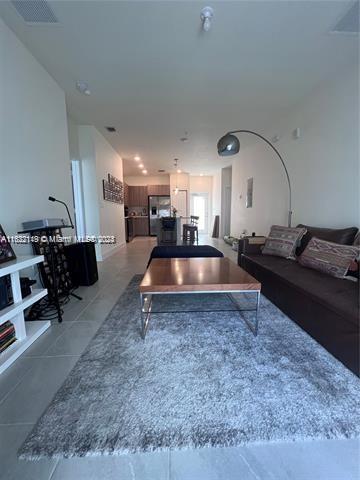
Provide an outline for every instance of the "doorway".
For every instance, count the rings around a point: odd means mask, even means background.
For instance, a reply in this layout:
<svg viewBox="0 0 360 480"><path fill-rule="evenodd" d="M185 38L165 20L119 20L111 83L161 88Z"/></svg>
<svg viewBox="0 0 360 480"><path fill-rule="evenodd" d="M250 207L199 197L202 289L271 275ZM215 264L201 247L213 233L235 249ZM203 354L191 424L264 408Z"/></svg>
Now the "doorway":
<svg viewBox="0 0 360 480"><path fill-rule="evenodd" d="M85 237L85 227L84 208L82 192L82 185L81 166L79 160L71 160L71 170L72 186L74 207L75 219L76 234L79 240Z"/></svg>
<svg viewBox="0 0 360 480"><path fill-rule="evenodd" d="M232 167L230 166L222 169L221 199L221 228L222 236L229 235L231 234L231 209L232 187Z"/></svg>
<svg viewBox="0 0 360 480"><path fill-rule="evenodd" d="M198 232L201 234L208 234L209 230L209 193L191 193L191 215L199 217L198 226Z"/></svg>

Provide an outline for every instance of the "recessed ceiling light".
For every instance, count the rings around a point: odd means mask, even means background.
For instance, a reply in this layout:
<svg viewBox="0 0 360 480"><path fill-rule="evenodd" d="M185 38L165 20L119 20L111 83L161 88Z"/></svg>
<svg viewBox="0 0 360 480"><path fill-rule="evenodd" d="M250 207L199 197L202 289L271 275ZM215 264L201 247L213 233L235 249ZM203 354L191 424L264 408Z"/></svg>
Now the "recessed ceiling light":
<svg viewBox="0 0 360 480"><path fill-rule="evenodd" d="M145 169L143 170L142 171L143 174L147 174L147 170Z"/></svg>
<svg viewBox="0 0 360 480"><path fill-rule="evenodd" d="M134 157L135 162L136 161L140 161L141 159L141 157L137 155Z"/></svg>
<svg viewBox="0 0 360 480"><path fill-rule="evenodd" d="M140 169L145 167L144 166L143 164L139 164L138 166Z"/></svg>
<svg viewBox="0 0 360 480"><path fill-rule="evenodd" d="M90 95L91 93L88 83L84 81L77 81L76 83L76 87L79 92L86 95Z"/></svg>
<svg viewBox="0 0 360 480"><path fill-rule="evenodd" d="M201 178L203 176L205 175L202 173L200 173Z"/></svg>
<svg viewBox="0 0 360 480"><path fill-rule="evenodd" d="M177 172L178 173L180 174L182 171L181 169L178 169Z"/></svg>

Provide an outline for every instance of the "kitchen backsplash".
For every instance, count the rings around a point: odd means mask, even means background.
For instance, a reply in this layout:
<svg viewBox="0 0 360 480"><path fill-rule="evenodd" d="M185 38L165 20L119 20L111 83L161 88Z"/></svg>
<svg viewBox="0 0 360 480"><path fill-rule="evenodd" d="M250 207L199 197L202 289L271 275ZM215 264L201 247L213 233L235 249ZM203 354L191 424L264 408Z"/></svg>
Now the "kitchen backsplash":
<svg viewBox="0 0 360 480"><path fill-rule="evenodd" d="M148 214L148 208L146 207L129 207L129 215L143 216L147 216Z"/></svg>

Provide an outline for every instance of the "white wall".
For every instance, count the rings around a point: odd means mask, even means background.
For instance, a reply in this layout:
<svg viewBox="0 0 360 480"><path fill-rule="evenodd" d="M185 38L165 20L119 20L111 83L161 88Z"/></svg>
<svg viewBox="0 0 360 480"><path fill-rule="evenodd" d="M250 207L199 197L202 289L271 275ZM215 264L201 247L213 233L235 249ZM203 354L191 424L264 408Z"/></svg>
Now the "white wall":
<svg viewBox="0 0 360 480"><path fill-rule="evenodd" d="M287 219L288 193L286 179L279 160L266 144L260 144L241 150L233 164L232 173L231 227L231 235L238 237L245 229L249 235L253 232L260 235L266 235L271 225L276 224L287 225ZM247 179L253 176L253 204L252 208L246 208L246 199Z"/></svg>
<svg viewBox="0 0 360 480"><path fill-rule="evenodd" d="M221 169L219 169L213 176L213 192L212 198L213 200L212 205L213 215L213 219L217 214L219 217L219 236L221 237L222 228L221 223Z"/></svg>
<svg viewBox="0 0 360 480"><path fill-rule="evenodd" d="M280 141L275 144L283 157L288 168L293 190L293 224L302 223L313 225L333 227L344 227L359 224L359 89L357 68L349 68L328 82L321 85L299 104L291 114L272 125L271 129L264 135L270 138L275 134L280 135ZM286 178L279 160L271 150L260 139L256 144L244 149L233 160L232 203L232 235L238 235L245 228L250 232L254 231L258 234L267 234L271 225L277 223L286 224L288 199ZM245 209L247 177L254 177L253 209ZM299 126L302 136L296 140L292 138L292 131Z"/></svg>
<svg viewBox="0 0 360 480"><path fill-rule="evenodd" d="M84 201L85 235L94 236L100 235L100 213L98 197L98 183L96 167L96 157L94 141L94 127L90 126L74 126L78 136L79 158L81 164L83 197ZM97 259L98 261L102 260L102 250L100 245L96 243L95 247ZM74 134L69 137L76 136Z"/></svg>
<svg viewBox="0 0 360 480"><path fill-rule="evenodd" d="M100 207L100 235L115 235L117 242L117 246L102 244L102 255L104 259L110 254L113 249L125 243L125 230L124 205L106 201L103 198L102 180L108 178L108 172L123 182L123 164L122 159L102 135L94 127L94 140L96 156L96 168L98 192L98 199Z"/></svg>
<svg viewBox="0 0 360 480"><path fill-rule="evenodd" d="M213 216L222 214L221 213L221 170L219 169L217 173L213 175Z"/></svg>
<svg viewBox="0 0 360 480"><path fill-rule="evenodd" d="M68 115L67 118L68 132L69 146L70 160L80 160L79 149L78 126L76 122L72 117Z"/></svg>
<svg viewBox="0 0 360 480"><path fill-rule="evenodd" d="M124 177L124 180L128 185L133 186L160 185L169 185L170 183L170 177L167 173L166 175L150 176L152 175L132 176L128 176Z"/></svg>
<svg viewBox="0 0 360 480"><path fill-rule="evenodd" d="M177 186L179 190L185 190L187 193L187 202L186 211L187 209L186 215L189 215L190 209L190 196L189 192L190 188L190 183L189 174L185 173L181 173L179 174L170 174L170 185L171 205L175 207L179 211L181 211L179 204L180 197L174 194L174 191Z"/></svg>
<svg viewBox="0 0 360 480"><path fill-rule="evenodd" d="M211 176L204 176L190 175L190 193L212 193L213 185L213 177Z"/></svg>
<svg viewBox="0 0 360 480"><path fill-rule="evenodd" d="M221 169L221 217L220 228L221 236L227 235L231 234L231 208L233 204L232 197L231 192L232 194L232 167L228 166Z"/></svg>
<svg viewBox="0 0 360 480"><path fill-rule="evenodd" d="M0 222L8 235L13 234L22 229L22 222L47 217L67 217L63 206L46 200L50 194L68 203L71 212L72 210L72 195L65 99L64 93L50 76L6 25L0 19L0 206ZM15 248L18 253L26 254L30 252L30 246Z"/></svg>
<svg viewBox="0 0 360 480"><path fill-rule="evenodd" d="M125 243L125 232L124 205L114 203L103 200L102 180L107 178L109 173L123 181L123 170L122 159L96 128L92 126L78 126L79 150L82 168L83 186L85 205L85 227L87 235L116 236L116 245L107 244L97 245L96 248L97 259L101 261L114 252L117 248Z"/></svg>

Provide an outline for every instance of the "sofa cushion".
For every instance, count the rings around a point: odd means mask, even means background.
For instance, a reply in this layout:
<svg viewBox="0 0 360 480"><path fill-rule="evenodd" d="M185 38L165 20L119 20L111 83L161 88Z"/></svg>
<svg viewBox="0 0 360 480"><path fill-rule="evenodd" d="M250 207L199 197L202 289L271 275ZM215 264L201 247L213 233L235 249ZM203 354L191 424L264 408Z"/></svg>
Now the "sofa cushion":
<svg viewBox="0 0 360 480"><path fill-rule="evenodd" d="M356 235L358 231L358 227L351 227L343 229L335 229L314 227L300 224L296 227L301 228L306 228L307 232L302 238L300 245L296 251L296 255L298 256L302 254L312 237L315 237L323 240L345 245L352 245L354 241Z"/></svg>
<svg viewBox="0 0 360 480"><path fill-rule="evenodd" d="M345 319L358 327L359 321L359 300L358 283L348 281L329 276L321 272L304 267L296 262L282 258L271 256L264 256L260 254L245 255L246 261L250 261L270 271L295 288L309 296L320 303L327 308L345 317Z"/></svg>

